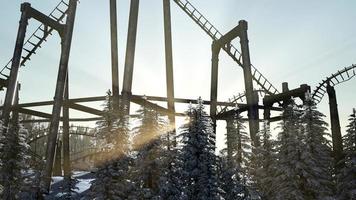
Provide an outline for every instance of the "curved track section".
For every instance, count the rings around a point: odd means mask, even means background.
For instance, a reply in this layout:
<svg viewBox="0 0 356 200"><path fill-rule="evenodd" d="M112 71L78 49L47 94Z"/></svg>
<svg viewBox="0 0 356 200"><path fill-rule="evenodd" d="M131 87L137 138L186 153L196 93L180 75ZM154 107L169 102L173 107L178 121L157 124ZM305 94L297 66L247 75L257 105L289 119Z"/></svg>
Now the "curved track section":
<svg viewBox="0 0 356 200"><path fill-rule="evenodd" d="M20 66L25 66L26 62L30 60L31 60L30 57L35 54L42 45L52 33L54 29L50 27L48 27L43 24L40 24L35 30L28 38L25 42L23 48L24 51L23 54ZM58 22L62 22L66 15L68 8L69 3L68 0L60 0L60 1L56 6L50 13L48 16L54 20ZM11 69L12 59L10 59L7 63L0 71L0 78L6 80L9 76ZM6 84L2 85L0 86L2 87L6 87Z"/></svg>
<svg viewBox="0 0 356 200"><path fill-rule="evenodd" d="M327 85L329 81L330 86L334 86L347 81L356 76L356 65L354 64L348 67L347 67L328 77L319 84L314 91L313 90L312 97L313 99L316 104L320 103L327 90Z"/></svg>
<svg viewBox="0 0 356 200"><path fill-rule="evenodd" d="M232 98L228 100L231 103L244 103L244 100L246 103L246 93L244 92L242 93L240 93ZM226 112L230 106L220 106L219 105L217 114L220 114ZM261 90L254 90L256 91L260 94L259 95L263 97L264 96L267 94L269 94L269 92L263 89L259 89Z"/></svg>
<svg viewBox="0 0 356 200"><path fill-rule="evenodd" d="M90 137L96 137L97 133L97 130L94 128L78 126L71 126L69 131L70 133L70 135L80 135ZM47 136L49 131L48 127L44 129L38 130L37 129L35 133L31 134L31 135L28 140L28 143L31 143L39 139ZM58 133L62 133L63 129L61 128Z"/></svg>
<svg viewBox="0 0 356 200"><path fill-rule="evenodd" d="M220 31L199 12L196 7L195 7L187 0L173 0L192 20L205 32L214 40L217 40L223 36ZM271 95L280 93L279 92L276 87L273 86L271 82L267 80L267 79L256 67L251 64L252 77L255 82L268 93ZM242 67L243 67L242 63L241 52L235 47L231 43L226 45L222 48L230 57Z"/></svg>

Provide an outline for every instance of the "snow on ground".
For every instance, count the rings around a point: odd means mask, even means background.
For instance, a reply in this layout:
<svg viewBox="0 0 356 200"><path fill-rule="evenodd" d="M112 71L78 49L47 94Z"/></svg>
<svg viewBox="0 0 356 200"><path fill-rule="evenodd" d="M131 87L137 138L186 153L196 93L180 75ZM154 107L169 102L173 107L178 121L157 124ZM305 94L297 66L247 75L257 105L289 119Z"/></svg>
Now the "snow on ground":
<svg viewBox="0 0 356 200"><path fill-rule="evenodd" d="M73 195L74 199L82 199L82 198L91 186L91 183L94 179L94 174L90 172L84 171L75 171L74 173L73 171L73 176L79 181L76 185L77 188L74 191L77 193ZM51 190L49 194L44 198L47 200L53 200L57 199L61 196L63 195L60 188L62 185L63 181L63 177L59 176L53 176L52 179Z"/></svg>
<svg viewBox="0 0 356 200"><path fill-rule="evenodd" d="M63 181L63 177L59 176L54 176L53 175L52 180L51 184L53 184L51 185L56 184L60 182Z"/></svg>

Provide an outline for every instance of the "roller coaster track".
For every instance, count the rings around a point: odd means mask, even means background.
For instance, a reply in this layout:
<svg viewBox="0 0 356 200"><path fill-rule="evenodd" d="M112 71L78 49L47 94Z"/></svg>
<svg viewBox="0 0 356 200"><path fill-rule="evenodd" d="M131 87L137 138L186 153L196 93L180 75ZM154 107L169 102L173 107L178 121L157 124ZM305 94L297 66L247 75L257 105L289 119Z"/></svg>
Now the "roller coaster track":
<svg viewBox="0 0 356 200"><path fill-rule="evenodd" d="M187 0L174 0L175 3L201 28L215 41L222 37L222 34L211 23ZM266 79L266 77L262 75L260 71L258 71L252 64L251 66L252 76L256 83L270 95L277 94L280 92ZM242 67L243 67L242 62L242 58L241 54L238 49L231 44L226 44L223 48L226 53L236 62Z"/></svg>
<svg viewBox="0 0 356 200"><path fill-rule="evenodd" d="M78 126L71 126L69 131L71 135L80 135L90 137L96 137L97 132L95 128L86 127ZM28 138L28 143L31 143L39 139L47 136L49 131L48 128L43 128L45 129L38 130ZM61 126L59 133L62 133L63 130Z"/></svg>
<svg viewBox="0 0 356 200"><path fill-rule="evenodd" d="M89 147L87 148L82 150L78 152L72 153L71 152L70 159L73 163L74 162L81 159L94 156L100 154L100 149L99 149L95 147Z"/></svg>
<svg viewBox="0 0 356 200"><path fill-rule="evenodd" d="M26 62L29 61L31 56L36 53L37 50L42 47L41 45L43 44L52 33L54 29L50 27L48 27L41 23L29 37L24 44L23 48L24 52L24 54L21 61L20 66L25 66ZM68 8L68 0L61 0L56 6L50 13L48 16L54 20L58 22L62 22L66 15ZM6 83L10 73L11 69L12 59L10 59L8 63L0 70L0 77L1 81L0 90L4 87L6 87Z"/></svg>
<svg viewBox="0 0 356 200"><path fill-rule="evenodd" d="M239 103L243 103L244 102L244 98L246 98L246 93L244 92L242 93L240 93L232 98L231 98L227 100L231 103L235 103L235 104ZM232 106L218 106L218 115L223 113L229 110L227 109ZM259 96L264 96L267 92L264 90L254 90L256 91L261 95Z"/></svg>
<svg viewBox="0 0 356 200"><path fill-rule="evenodd" d="M314 91L313 90L312 97L313 99L316 104L320 103L327 90L326 87L327 89L328 82L330 86L334 86L347 81L356 76L356 66L354 63L352 66L346 67L340 71L328 77L319 84Z"/></svg>

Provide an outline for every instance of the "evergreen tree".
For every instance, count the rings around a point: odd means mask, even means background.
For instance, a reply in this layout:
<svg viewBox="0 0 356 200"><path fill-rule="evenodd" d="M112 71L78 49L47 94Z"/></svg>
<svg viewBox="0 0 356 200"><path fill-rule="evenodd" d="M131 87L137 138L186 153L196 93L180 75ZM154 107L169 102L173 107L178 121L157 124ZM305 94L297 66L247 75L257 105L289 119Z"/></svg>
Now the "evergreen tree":
<svg viewBox="0 0 356 200"><path fill-rule="evenodd" d="M227 150L226 148L228 159L230 160L234 160L234 162L237 166L242 174L241 175L243 180L245 180L247 175L247 168L251 158L251 142L249 137L245 129L246 128L243 123L241 115L239 113L235 115L233 119L229 120L227 120L227 125L226 142Z"/></svg>
<svg viewBox="0 0 356 200"><path fill-rule="evenodd" d="M165 136L164 132L165 122L156 110L150 108L146 106L142 106L137 112L138 119L139 125L133 129L134 136L133 141L134 151L135 149L137 153L135 159L135 163L132 169L132 178L136 185L137 193L140 199L151 199L159 196L159 178L161 173L165 173L159 168L163 167L163 163L162 157L164 149L162 149L165 143L164 140Z"/></svg>
<svg viewBox="0 0 356 200"><path fill-rule="evenodd" d="M221 193L222 197L226 200L246 200L250 199L249 193L248 189L241 179L241 172L239 166L236 162L236 160L230 160L227 155L226 150L225 148L221 153L219 160L218 175L219 173L219 187L220 185L222 191Z"/></svg>
<svg viewBox="0 0 356 200"><path fill-rule="evenodd" d="M20 199L19 195L23 192L25 192L29 189L27 184L25 184L25 174L28 169L28 161L29 157L28 154L29 146L26 142L27 136L27 132L18 121L14 116L10 121L8 128L0 125L0 130L2 134L0 136L0 182L3 187L3 191L0 195L1 199ZM3 130L7 128L6 132Z"/></svg>
<svg viewBox="0 0 356 200"><path fill-rule="evenodd" d="M159 184L159 195L160 199L165 200L176 200L180 199L181 189L182 183L181 185L181 180L179 175L181 163L180 164L178 158L177 160L178 149L174 148L170 149L166 149L162 151L163 155L161 155L161 159L160 170L161 172Z"/></svg>
<svg viewBox="0 0 356 200"><path fill-rule="evenodd" d="M109 153L113 153L111 152L114 148L115 144L118 139L117 140L116 124L118 121L120 113L119 112L117 103L113 97L110 95L112 95L110 90L106 93L106 97L103 105L103 119L98 121L97 122L98 136L101 140L99 145L103 146L103 150L108 152ZM110 160L113 155L110 155L109 158Z"/></svg>
<svg viewBox="0 0 356 200"><path fill-rule="evenodd" d="M234 199L249 199L249 193L247 187L245 186L246 182L246 171L250 156L251 147L249 143L250 142L249 138L244 130L245 128L242 121L242 117L238 113L233 119L227 120L226 143L226 148L221 151L221 155L219 161L219 185L223 191L222 195L225 200Z"/></svg>
<svg viewBox="0 0 356 200"><path fill-rule="evenodd" d="M205 112L201 99L199 99L197 107L188 109L189 122L184 127L180 136L183 147L180 151L180 159L182 163L181 173L182 185L182 199L197 200L208 200L221 199L219 188L217 184L217 159L215 153L215 134L212 126L212 122Z"/></svg>
<svg viewBox="0 0 356 200"><path fill-rule="evenodd" d="M345 159L344 160L345 164L344 167L338 175L337 190L337 195L338 199L343 200L352 199L356 199L356 109L353 109L353 113L349 116L349 123L347 126L346 134L343 138L344 146Z"/></svg>
<svg viewBox="0 0 356 200"><path fill-rule="evenodd" d="M280 124L281 131L278 135L278 139L276 143L277 144L276 148L278 153L276 157L277 161L275 164L275 175L273 182L274 192L272 196L274 200L283 200L288 199L299 200L312 199L304 194L303 184L305 184L305 180L303 175L305 171L306 167L306 163L302 157L302 152L306 148L304 144L305 139L303 136L302 131L299 130L300 124L300 119L299 121L300 114L294 101L291 100L290 104L286 106L283 112L282 116L283 120Z"/></svg>
<svg viewBox="0 0 356 200"><path fill-rule="evenodd" d="M302 152L301 156L306 163L306 168L302 175L303 179L303 189L306 196L311 199L317 199L322 200L329 199L333 199L333 187L334 185L332 177L332 163L331 146L329 142L326 138L328 136L326 128L327 124L323 119L324 115L318 111L309 93L307 93L304 103L301 118L302 127L301 130L305 138L305 148Z"/></svg>
<svg viewBox="0 0 356 200"><path fill-rule="evenodd" d="M250 165L250 175L254 186L257 190L262 199L274 199L271 197L274 190L274 186L272 185L275 171L274 166L275 159L276 157L274 147L274 143L271 139L271 134L269 125L267 121L265 121L262 128L258 134L260 141L261 146L256 149L253 153Z"/></svg>
<svg viewBox="0 0 356 200"><path fill-rule="evenodd" d="M101 140L101 144L103 147L105 156L105 160L101 160L98 170L95 174L96 178L90 189L89 198L94 199L136 199L132 192L135 188L129 173L133 164L132 155L130 154L129 137L129 117L124 115L124 107L117 105L117 100L114 100L109 90L104 106L104 119L98 122L97 123Z"/></svg>
<svg viewBox="0 0 356 200"><path fill-rule="evenodd" d="M109 161L101 166L96 173L96 179L92 182L92 186L91 186L89 195L89 199L101 200L112 199L126 199L131 200L137 199L135 192L135 184L131 180L131 175L129 172L133 161L131 157L125 155L118 159Z"/></svg>

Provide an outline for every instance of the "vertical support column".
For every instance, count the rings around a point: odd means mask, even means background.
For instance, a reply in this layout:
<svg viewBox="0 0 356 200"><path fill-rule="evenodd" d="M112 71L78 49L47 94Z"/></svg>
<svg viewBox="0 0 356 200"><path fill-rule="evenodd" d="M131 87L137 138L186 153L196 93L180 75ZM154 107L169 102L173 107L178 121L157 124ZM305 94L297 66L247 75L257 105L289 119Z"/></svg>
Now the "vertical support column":
<svg viewBox="0 0 356 200"><path fill-rule="evenodd" d="M17 86L15 92L16 90L14 98L14 106L17 106L19 103L19 92L21 88L20 89L21 85L21 84L17 82ZM15 125L15 123L18 124L19 120L19 113L17 109L16 108L13 112L12 119L12 121Z"/></svg>
<svg viewBox="0 0 356 200"><path fill-rule="evenodd" d="M77 0L70 0L64 36L62 39L62 49L57 80L53 107L52 110L52 115L47 145L46 160L45 168L43 174L41 185L43 192L48 193L50 189L51 178L56 144L58 129L60 118L60 113L63 102L64 91L68 68L68 62L69 60L71 43L76 12Z"/></svg>
<svg viewBox="0 0 356 200"><path fill-rule="evenodd" d="M218 68L219 58L220 46L214 41L213 40L212 47L212 59L211 78L211 83L210 102L210 115L212 119L214 128L214 132L216 129L216 118L217 102L217 98L218 78Z"/></svg>
<svg viewBox="0 0 356 200"><path fill-rule="evenodd" d="M259 106L258 108L259 98L258 91L255 90L253 93L253 111L254 121L254 125L256 133L256 139L259 146L259 139L257 135L257 134L259 131Z"/></svg>
<svg viewBox="0 0 356 200"><path fill-rule="evenodd" d="M127 41L126 52L125 61L124 76L122 94L123 102L126 114L129 114L130 108L130 100L132 87L133 69L134 65L135 47L136 43L137 27L138 16L139 4L139 0L131 0L130 8L129 21L128 30Z"/></svg>
<svg viewBox="0 0 356 200"><path fill-rule="evenodd" d="M328 84L327 87L327 91L329 99L330 118L331 122L332 139L333 147L333 152L335 160L335 165L336 169L340 169L343 165L344 164L339 162L343 160L343 150L342 137L340 129L339 115L338 112L336 94L334 88Z"/></svg>
<svg viewBox="0 0 356 200"><path fill-rule="evenodd" d="M264 115L264 120L267 120L267 123L271 122L269 121L271 116L271 109L269 109L273 106L269 104L264 102L264 110L263 117Z"/></svg>
<svg viewBox="0 0 356 200"><path fill-rule="evenodd" d="M117 26L117 7L116 0L110 0L110 22L111 42L111 54L112 74L112 90L114 99L118 100L119 94L119 79L118 60L118 45Z"/></svg>
<svg viewBox="0 0 356 200"><path fill-rule="evenodd" d="M247 101L248 109L249 127L250 135L252 142L255 147L259 146L259 142L256 138L258 127L256 127L256 124L255 120L257 120L259 116L256 116L256 112L254 110L254 101L255 103L253 92L253 86L251 70L251 66L249 49L247 32L248 26L247 27L247 22L243 20L241 20L240 22L239 20L240 32L240 37L241 51L243 63L244 80L245 86L246 97Z"/></svg>
<svg viewBox="0 0 356 200"><path fill-rule="evenodd" d="M12 59L10 75L8 79L8 81L6 93L2 112L2 118L4 127L7 127L9 122L10 114L12 108L15 92L17 85L17 79L20 66L21 56L27 27L28 23L28 15L27 11L31 6L32 5L28 3L25 3L21 4L21 12L22 12L17 35L15 47ZM6 131L6 129L3 130Z"/></svg>
<svg viewBox="0 0 356 200"><path fill-rule="evenodd" d="M68 180L70 180L71 176L70 156L70 152L69 131L69 107L68 103L69 95L69 87L68 72L67 75L65 88L64 99L66 103L64 103L63 108L63 130L62 134L63 150L63 170L64 178Z"/></svg>
<svg viewBox="0 0 356 200"><path fill-rule="evenodd" d="M169 121L171 129L171 133L175 134L175 114L174 93L174 86L173 65L172 44L171 22L170 0L163 0L163 5L164 25L165 47L165 52L166 72L166 76L167 98L167 106L170 113L168 116ZM172 139L173 146L177 146L174 138L170 137L170 141Z"/></svg>
<svg viewBox="0 0 356 200"><path fill-rule="evenodd" d="M288 83L287 82L283 82L282 85L282 93L289 91ZM284 110L290 103L291 99L291 97L287 97L287 99L283 101L283 106Z"/></svg>
<svg viewBox="0 0 356 200"><path fill-rule="evenodd" d="M62 150L62 143L60 139L58 139L58 141L56 145L55 155L55 159L53 173L54 176L62 176L62 167L61 163L62 164L61 160Z"/></svg>

